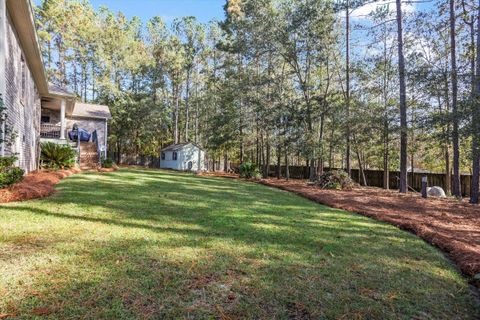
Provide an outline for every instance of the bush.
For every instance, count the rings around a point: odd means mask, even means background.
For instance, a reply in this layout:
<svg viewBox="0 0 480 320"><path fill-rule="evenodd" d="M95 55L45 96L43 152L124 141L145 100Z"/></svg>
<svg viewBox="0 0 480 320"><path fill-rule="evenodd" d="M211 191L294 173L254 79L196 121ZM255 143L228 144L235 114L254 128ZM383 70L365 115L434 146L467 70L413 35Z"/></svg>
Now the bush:
<svg viewBox="0 0 480 320"><path fill-rule="evenodd" d="M342 190L351 190L355 185L354 181L350 178L346 172L339 170L335 170L337 171L332 171L326 172L321 175L316 183L319 187L323 189Z"/></svg>
<svg viewBox="0 0 480 320"><path fill-rule="evenodd" d="M261 178L261 174L258 168L255 164L249 163L244 163L240 165L239 169L240 177L248 179L254 178L255 179L259 179Z"/></svg>
<svg viewBox="0 0 480 320"><path fill-rule="evenodd" d="M0 170L5 168L9 168L14 166L14 164L17 159L16 157L0 157Z"/></svg>
<svg viewBox="0 0 480 320"><path fill-rule="evenodd" d="M102 167L105 168L113 168L115 164L113 160L108 158L102 161Z"/></svg>
<svg viewBox="0 0 480 320"><path fill-rule="evenodd" d="M40 158L42 167L55 170L69 168L75 166L76 152L70 145L62 145L50 142L41 144L41 154Z"/></svg>
<svg viewBox="0 0 480 320"><path fill-rule="evenodd" d="M16 159L15 157L0 157L0 188L4 188L12 185L22 180L24 175L24 170L20 168L14 166Z"/></svg>

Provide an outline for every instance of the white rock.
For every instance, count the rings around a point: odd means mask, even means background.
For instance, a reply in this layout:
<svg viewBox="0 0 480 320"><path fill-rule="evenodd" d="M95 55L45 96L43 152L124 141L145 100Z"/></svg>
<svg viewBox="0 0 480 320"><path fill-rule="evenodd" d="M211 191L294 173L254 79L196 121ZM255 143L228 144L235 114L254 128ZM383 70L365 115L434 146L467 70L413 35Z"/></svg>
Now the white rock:
<svg viewBox="0 0 480 320"><path fill-rule="evenodd" d="M428 196L433 197L446 198L446 194L444 190L440 187L436 186L428 188L427 187L427 192Z"/></svg>

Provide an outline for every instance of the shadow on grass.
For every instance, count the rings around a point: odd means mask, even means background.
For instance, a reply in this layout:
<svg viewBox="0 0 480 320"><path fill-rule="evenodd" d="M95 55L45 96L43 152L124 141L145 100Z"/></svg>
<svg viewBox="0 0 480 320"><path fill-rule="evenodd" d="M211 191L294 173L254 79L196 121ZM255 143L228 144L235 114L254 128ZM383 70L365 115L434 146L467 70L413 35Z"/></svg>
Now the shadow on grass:
<svg viewBox="0 0 480 320"><path fill-rule="evenodd" d="M13 297L10 302L22 313L28 315L33 306L46 306L52 317L115 318L178 318L207 319L212 317L249 318L324 318L407 319L414 318L457 319L475 319L479 311L465 282L439 252L409 234L390 226L361 217L315 204L297 196L263 186L224 179L203 177L159 171L135 169L102 175L86 174L75 176L64 181L58 186L59 194L42 201L12 205L8 209L19 218L33 216L49 221L45 231L64 235L74 229L79 236L64 246L53 242L51 250L62 263L49 265L34 278L34 285L40 295Z"/></svg>

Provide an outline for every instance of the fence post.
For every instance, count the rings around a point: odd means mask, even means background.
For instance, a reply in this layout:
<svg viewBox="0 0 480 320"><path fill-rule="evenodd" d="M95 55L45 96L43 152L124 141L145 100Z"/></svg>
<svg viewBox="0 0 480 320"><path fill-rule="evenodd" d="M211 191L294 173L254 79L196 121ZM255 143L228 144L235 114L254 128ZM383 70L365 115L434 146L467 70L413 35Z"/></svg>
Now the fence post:
<svg viewBox="0 0 480 320"><path fill-rule="evenodd" d="M427 176L423 176L425 177L422 177L422 196L423 198L427 198L428 196L427 194L428 180Z"/></svg>

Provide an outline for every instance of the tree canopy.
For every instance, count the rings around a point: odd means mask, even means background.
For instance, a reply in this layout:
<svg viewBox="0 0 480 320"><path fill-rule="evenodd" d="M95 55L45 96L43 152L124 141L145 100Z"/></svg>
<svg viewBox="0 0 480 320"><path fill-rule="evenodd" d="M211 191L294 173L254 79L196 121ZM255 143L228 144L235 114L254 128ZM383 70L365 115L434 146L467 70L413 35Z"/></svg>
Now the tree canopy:
<svg viewBox="0 0 480 320"><path fill-rule="evenodd" d="M389 172L402 169L404 173L420 170L446 173L448 182L454 174L453 193L459 196L458 179L461 173L478 173L480 129L478 123L480 118L477 97L480 90L478 53L480 21L478 3L468 0L442 0L422 9L412 10L412 3L380 4L369 14L360 17L355 13L367 2L342 0L229 0L225 2L225 19L202 25L194 16L181 18L168 25L158 16L143 24L139 18L128 19L121 12L115 13L105 7L95 10L88 1L45 0L35 9L42 50L50 81L71 88L82 101L109 104L113 117L110 136L110 153L117 155L145 155L158 156L162 147L175 142L194 141L207 149L210 160L229 162L253 162L262 167L265 175L269 164L309 166L312 179L326 167L339 168L380 169L384 170L384 186L388 188Z"/></svg>

